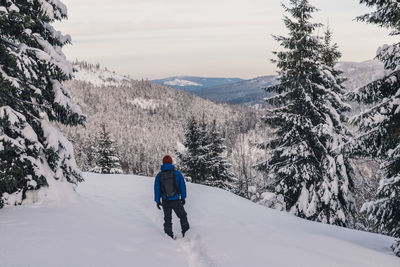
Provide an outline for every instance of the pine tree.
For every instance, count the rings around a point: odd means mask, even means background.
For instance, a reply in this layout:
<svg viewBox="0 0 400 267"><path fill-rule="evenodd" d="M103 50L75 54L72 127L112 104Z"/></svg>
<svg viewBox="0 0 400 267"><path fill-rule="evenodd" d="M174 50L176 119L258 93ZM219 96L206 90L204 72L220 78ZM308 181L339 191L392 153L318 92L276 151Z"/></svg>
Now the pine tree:
<svg viewBox="0 0 400 267"><path fill-rule="evenodd" d="M356 101L371 105L372 107L353 119L353 123L358 124L362 135L349 145L349 150L356 156L377 158L383 162L381 166L383 176L376 195L376 199L367 203L363 206L362 211L366 211L381 232L399 238L392 247L396 255L400 256L400 42L390 46L386 45L378 50L377 57L385 64L386 76L371 83L349 94L349 100ZM391 35L400 35L400 7L398 1L380 0L362 0L359 2L377 9L373 12L359 17L360 21L376 24L381 27L392 29Z"/></svg>
<svg viewBox="0 0 400 267"><path fill-rule="evenodd" d="M334 71L338 71L336 72L334 77L339 78L342 73L340 70L334 68L336 64L341 57L342 55L336 43L332 44L333 33L329 26L327 26L326 30L325 30L323 43L322 54L322 60L325 65L329 67ZM344 81L342 78L342 81L338 82L341 85Z"/></svg>
<svg viewBox="0 0 400 267"><path fill-rule="evenodd" d="M341 101L343 88L332 66L337 57L330 53L333 58L329 60L323 59L323 51L330 45L324 45L320 38L313 35L314 31L322 25L310 22L312 15L316 10L307 0L290 0L291 7L283 7L293 18L284 17L284 22L289 31L289 37L274 36L285 50L275 53L278 59L273 61L279 69L280 81L278 85L266 89L277 94L267 100L274 108L268 110L264 120L275 130L273 138L264 143L264 147L269 149L271 157L265 162L259 165L259 169L265 172L270 185L269 189L275 193L277 199L283 199L285 209L298 216L311 220L343 226L348 226L352 221L352 214L354 210L354 202L352 197L354 173L349 162L343 155L336 152L337 148L349 139L349 134L343 124L345 120L343 113L350 108Z"/></svg>
<svg viewBox="0 0 400 267"><path fill-rule="evenodd" d="M110 138L110 134L106 129L105 124L101 124L101 130L98 136L95 141L95 146L93 149L95 157L96 165L91 171L96 173L109 174L119 174L123 173L119 161L119 159L116 154L116 146L114 145L114 141Z"/></svg>
<svg viewBox="0 0 400 267"><path fill-rule="evenodd" d="M4 205L16 205L21 204L29 190L37 190L50 184L50 179L75 184L83 179L76 166L72 145L50 122L56 122L70 126L84 124L86 119L78 106L71 104L69 92L62 86L61 82L70 79L73 71L72 65L67 61L61 49L66 44L71 43L70 35L63 35L54 29L51 23L67 18L67 11L65 5L58 1L45 0L41 1L32 1L2 0L0 4L0 208Z"/></svg>
<svg viewBox="0 0 400 267"><path fill-rule="evenodd" d="M216 120L213 120L210 128L207 134L207 138L209 139L209 147L207 163L211 171L210 176L207 180L206 183L212 186L217 187L228 190L232 190L234 187L234 175L230 171L231 165L228 163L226 157L222 154L226 151L226 147L224 144L224 139L221 134L217 129Z"/></svg>
<svg viewBox="0 0 400 267"><path fill-rule="evenodd" d="M189 119L185 128L185 135L184 133L185 138L183 144L185 146L186 150L184 154L180 153L177 153L183 173L190 178L193 183L200 183L204 178L200 175L201 171L199 163L200 147L201 146L200 139L200 131L198 123L193 115L190 119Z"/></svg>
<svg viewBox="0 0 400 267"><path fill-rule="evenodd" d="M203 112L202 118L199 124L199 145L197 155L197 161L198 175L202 184L209 184L212 174L212 164L210 155L211 151L210 152L211 146L211 140L208 133L208 124L205 117L205 115Z"/></svg>
<svg viewBox="0 0 400 267"><path fill-rule="evenodd" d="M222 188L228 190L233 190L233 175L229 170L231 165L227 163L227 159L222 155L226 149L224 145L224 140L218 131L215 119L210 128L207 123L204 114L200 123L192 116L188 122L185 131L185 139L183 143L186 149L185 154L177 153L180 160L183 174L191 178L192 182Z"/></svg>

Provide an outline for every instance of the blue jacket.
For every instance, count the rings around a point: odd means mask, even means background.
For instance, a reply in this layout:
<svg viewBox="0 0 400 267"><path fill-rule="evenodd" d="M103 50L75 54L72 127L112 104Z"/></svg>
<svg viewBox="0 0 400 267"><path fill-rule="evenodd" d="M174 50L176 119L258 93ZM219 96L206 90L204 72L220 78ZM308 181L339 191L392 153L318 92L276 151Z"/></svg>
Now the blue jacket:
<svg viewBox="0 0 400 267"><path fill-rule="evenodd" d="M179 190L178 194L176 196L168 198L168 200L185 199L186 197L186 186L185 181L182 174L179 171L175 170L175 169L174 165L170 164L163 164L161 167L161 171L164 171L174 170L174 171L176 178L176 183ZM162 199L167 199L166 195L161 194L160 179L159 181L160 175L161 172L159 173L158 173L155 179L154 186L154 196L155 202L159 203L160 201L160 197L164 198Z"/></svg>

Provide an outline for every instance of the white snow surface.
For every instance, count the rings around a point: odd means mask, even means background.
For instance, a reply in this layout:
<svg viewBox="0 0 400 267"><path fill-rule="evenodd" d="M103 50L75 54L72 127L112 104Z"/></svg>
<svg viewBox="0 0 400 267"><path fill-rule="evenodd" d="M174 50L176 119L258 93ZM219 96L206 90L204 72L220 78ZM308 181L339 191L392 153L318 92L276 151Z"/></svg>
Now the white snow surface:
<svg viewBox="0 0 400 267"><path fill-rule="evenodd" d="M124 175L106 175L85 173L85 180L78 188L78 201L52 201L40 205L30 204L17 207L8 207L0 210L0 266L38 266L42 267L65 266L163 266L168 267L191 266L239 266L305 266L309 267L334 266L353 267L400 266L400 258L394 256L390 249L393 239L389 237L306 221L288 214L261 206L222 190L188 183L188 195L186 207L191 228L186 237L173 240L165 235L162 229L163 213L156 208L153 199L153 178ZM174 232L179 233L179 224L174 214Z"/></svg>
<svg viewBox="0 0 400 267"><path fill-rule="evenodd" d="M184 80L176 78L177 79L175 79L171 81L165 81L164 83L165 85L174 86L178 86L182 87L187 86L201 86L203 85L195 82Z"/></svg>
<svg viewBox="0 0 400 267"><path fill-rule="evenodd" d="M118 86L126 82L130 82L131 78L127 76L120 75L112 71L102 68L98 68L94 67L90 69L86 68L82 68L77 65L73 66L78 70L74 74L74 79L77 80L87 82L92 84L95 86Z"/></svg>
<svg viewBox="0 0 400 267"><path fill-rule="evenodd" d="M127 99L127 102L133 105L143 109L154 109L161 105L162 104L153 99L146 99L138 97L139 98L131 99Z"/></svg>

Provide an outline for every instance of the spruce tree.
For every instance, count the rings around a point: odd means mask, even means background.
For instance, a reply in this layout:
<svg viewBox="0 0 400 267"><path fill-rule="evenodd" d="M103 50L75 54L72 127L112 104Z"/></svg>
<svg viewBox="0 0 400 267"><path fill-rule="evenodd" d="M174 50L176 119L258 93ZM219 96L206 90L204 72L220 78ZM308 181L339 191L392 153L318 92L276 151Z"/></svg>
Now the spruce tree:
<svg viewBox="0 0 400 267"><path fill-rule="evenodd" d="M185 153L177 153L183 173L190 178L193 183L200 183L204 178L200 174L201 172L199 163L199 159L201 142L199 125L194 116L191 116L186 125L185 130L184 136L185 138L183 144L186 149Z"/></svg>
<svg viewBox="0 0 400 267"><path fill-rule="evenodd" d="M329 45L324 45L321 39L313 35L316 29L322 25L310 22L312 14L317 9L306 0L291 0L289 7L284 6L286 12L290 14L291 18L284 16L284 22L289 31L289 37L274 36L283 48L282 52L274 52L278 59L272 61L277 64L280 83L266 90L277 94L266 100L275 107L268 110L264 121L274 129L274 137L264 143L264 147L269 149L270 158L258 167L266 173L269 189L276 194L277 199L283 199L285 209L298 216L311 220L343 226L351 225L354 208L354 202L352 197L354 173L348 160L341 154L337 152L337 148L348 140L349 134L343 124L345 120L343 113L350 108L342 102L343 87L330 62L323 59L323 52Z"/></svg>
<svg viewBox="0 0 400 267"><path fill-rule="evenodd" d="M332 44L333 33L329 26L327 26L324 35L322 51L322 60L325 65L331 68L331 71L336 71L335 74L336 79L341 78L341 76L339 76L343 73L338 69L335 68L335 66L338 61L341 57L342 55L336 43ZM338 83L340 84L341 86L344 81L343 77Z"/></svg>
<svg viewBox="0 0 400 267"><path fill-rule="evenodd" d="M207 139L208 137L210 143L209 148L207 160L207 164L211 170L210 176L207 180L206 183L212 186L217 187L228 190L232 190L234 186L234 175L230 171L231 165L228 163L226 157L222 154L226 151L226 147L224 144L224 139L221 134L217 129L216 120L213 120L210 128L207 134Z"/></svg>
<svg viewBox="0 0 400 267"><path fill-rule="evenodd" d="M85 117L78 106L71 104L69 92L62 86L62 82L71 78L73 70L72 66L66 59L62 51L62 47L71 42L70 35L63 35L54 29L51 23L67 18L67 8L59 1L52 1L48 0L36 1L0 0L0 208L4 205L16 205L21 204L29 190L37 190L50 184L55 178L59 182L69 182L75 184L82 180L80 172L77 167L74 158L72 145L51 123L56 122L71 126L85 123Z"/></svg>
<svg viewBox="0 0 400 267"><path fill-rule="evenodd" d="M365 204L362 209L368 213L370 218L377 226L381 232L398 238L392 247L396 255L400 256L400 42L389 46L385 45L378 50L377 57L385 64L386 76L371 83L349 94L350 100L371 105L367 110L353 119L353 123L357 123L362 133L349 147L354 156L358 156L378 159L382 161L381 169L383 176L376 195L376 199ZM398 1L380 0L361 0L360 3L377 9L373 12L359 17L360 21L376 24L381 27L392 29L391 35L400 35L400 7Z"/></svg>
<svg viewBox="0 0 400 267"><path fill-rule="evenodd" d="M98 135L95 140L95 145L93 148L96 165L91 171L96 173L109 174L119 174L123 173L116 152L116 146L114 145L114 141L110 138L110 134L106 129L105 124L101 124L101 129Z"/></svg>
<svg viewBox="0 0 400 267"><path fill-rule="evenodd" d="M226 149L224 145L224 140L218 131L215 119L210 128L207 123L204 114L200 123L192 116L189 120L185 130L185 139L183 143L186 149L185 154L177 153L181 165L182 171L185 175L191 178L192 182L203 184L228 190L233 190L233 174L229 171L230 166L223 154Z"/></svg>
<svg viewBox="0 0 400 267"><path fill-rule="evenodd" d="M212 172L212 164L210 156L211 142L209 135L208 128L208 124L205 117L205 115L203 112L202 118L199 124L199 144L197 158L198 175L202 184L207 184L211 180Z"/></svg>

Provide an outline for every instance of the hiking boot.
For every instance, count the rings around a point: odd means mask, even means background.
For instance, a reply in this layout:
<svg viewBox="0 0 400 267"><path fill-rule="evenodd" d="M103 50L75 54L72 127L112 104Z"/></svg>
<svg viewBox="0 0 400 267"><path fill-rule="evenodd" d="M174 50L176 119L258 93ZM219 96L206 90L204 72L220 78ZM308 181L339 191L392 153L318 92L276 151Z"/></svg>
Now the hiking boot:
<svg viewBox="0 0 400 267"><path fill-rule="evenodd" d="M182 236L185 237L185 233L190 229L188 228L184 230L182 230Z"/></svg>

